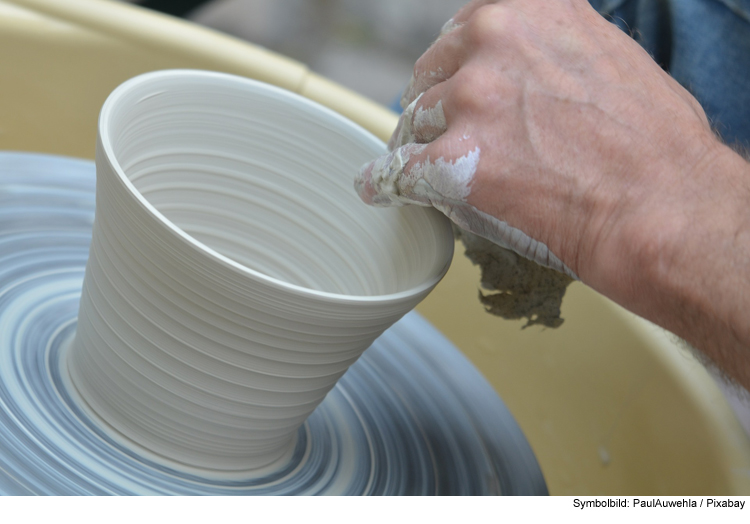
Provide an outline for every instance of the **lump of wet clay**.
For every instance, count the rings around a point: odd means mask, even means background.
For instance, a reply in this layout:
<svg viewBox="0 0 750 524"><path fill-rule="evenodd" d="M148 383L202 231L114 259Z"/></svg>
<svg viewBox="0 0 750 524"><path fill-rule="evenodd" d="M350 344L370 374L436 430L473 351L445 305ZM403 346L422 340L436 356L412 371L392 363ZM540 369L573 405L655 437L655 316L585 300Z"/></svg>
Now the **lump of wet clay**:
<svg viewBox="0 0 750 524"><path fill-rule="evenodd" d="M465 245L465 254L473 263L481 267L481 287L484 289L479 291L479 299L489 313L508 319L527 319L526 327L537 324L552 328L560 327L564 320L560 316L561 303L568 285L574 280L559 272L542 266L492 242L454 226L454 234Z"/></svg>

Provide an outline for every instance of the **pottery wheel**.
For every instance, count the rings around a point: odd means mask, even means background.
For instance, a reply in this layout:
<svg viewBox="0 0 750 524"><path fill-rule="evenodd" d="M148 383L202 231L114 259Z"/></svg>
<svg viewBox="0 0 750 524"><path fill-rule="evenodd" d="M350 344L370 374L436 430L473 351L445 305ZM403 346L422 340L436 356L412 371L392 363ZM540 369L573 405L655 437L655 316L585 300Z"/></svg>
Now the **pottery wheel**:
<svg viewBox="0 0 750 524"><path fill-rule="evenodd" d="M496 393L469 361L423 318L413 311L387 331L354 364L300 429L297 445L291 461L281 470L243 481L221 482L172 470L145 458L121 441L113 439L77 405L68 385L65 367L65 350L75 331L78 306L94 216L95 168L93 162L38 154L0 153L0 494L182 494L186 495L355 494L389 495L406 494L546 494L546 486L534 456L519 427Z"/></svg>

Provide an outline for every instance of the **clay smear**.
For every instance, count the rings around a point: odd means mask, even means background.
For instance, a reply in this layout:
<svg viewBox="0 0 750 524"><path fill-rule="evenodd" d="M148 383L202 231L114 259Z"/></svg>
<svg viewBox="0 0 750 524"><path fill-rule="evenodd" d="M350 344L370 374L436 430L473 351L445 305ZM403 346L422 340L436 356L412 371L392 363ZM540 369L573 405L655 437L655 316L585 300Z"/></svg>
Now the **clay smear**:
<svg viewBox="0 0 750 524"><path fill-rule="evenodd" d="M465 202L471 192L471 185L479 163L480 155L480 149L478 147L452 162L441 157L433 162L428 157L425 161L416 163L409 172L404 175L403 185L411 189L411 193L418 198L434 198L439 194L439 199L457 202Z"/></svg>
<svg viewBox="0 0 750 524"><path fill-rule="evenodd" d="M429 142L433 141L443 134L447 129L447 124L445 115L443 109L442 101L440 101L433 107L424 108L422 107L417 108L413 118L413 134L418 137L420 142Z"/></svg>
<svg viewBox="0 0 750 524"><path fill-rule="evenodd" d="M438 39L443 37L458 28L463 24L456 23L451 17L442 27Z"/></svg>
<svg viewBox="0 0 750 524"><path fill-rule="evenodd" d="M421 93L416 99L409 104L403 112L388 145L390 151L411 143L427 143L435 140L447 130L447 123L441 100L433 107L417 107L422 97Z"/></svg>

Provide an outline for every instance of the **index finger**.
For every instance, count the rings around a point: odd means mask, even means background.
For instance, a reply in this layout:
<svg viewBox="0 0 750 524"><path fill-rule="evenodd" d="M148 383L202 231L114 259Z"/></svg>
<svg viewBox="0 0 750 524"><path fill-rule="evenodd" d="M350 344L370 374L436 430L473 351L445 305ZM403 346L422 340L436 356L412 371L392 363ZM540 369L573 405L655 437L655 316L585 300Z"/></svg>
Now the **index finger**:
<svg viewBox="0 0 750 524"><path fill-rule="evenodd" d="M400 102L402 109L406 109L417 97L428 89L450 78L458 69L462 54L462 43L453 32L458 29L480 8L487 4L496 3L497 0L472 0L458 11L455 16L444 24L439 36L417 61L412 76L407 85Z"/></svg>

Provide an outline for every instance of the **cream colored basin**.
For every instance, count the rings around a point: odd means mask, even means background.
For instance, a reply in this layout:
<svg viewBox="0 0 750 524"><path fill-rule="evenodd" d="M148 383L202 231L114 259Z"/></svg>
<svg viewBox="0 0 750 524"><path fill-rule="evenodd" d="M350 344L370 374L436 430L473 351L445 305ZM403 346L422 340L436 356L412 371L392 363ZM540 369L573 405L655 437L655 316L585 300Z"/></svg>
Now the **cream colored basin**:
<svg viewBox="0 0 750 524"><path fill-rule="evenodd" d="M711 377L688 353L675 346L661 330L626 312L579 283L572 286L564 304L565 323L559 330L521 329L521 323L502 321L485 313L476 299L478 272L464 257L458 245L454 262L446 278L418 309L474 362L495 387L517 419L535 451L552 494L750 494L750 441ZM202 68L247 76L289 89L329 106L386 140L395 126L397 116L382 107L311 72L300 63L197 26L117 2L98 0L0 0L0 149L32 151L93 158L98 113L107 95L124 80L147 71L169 68Z"/></svg>

